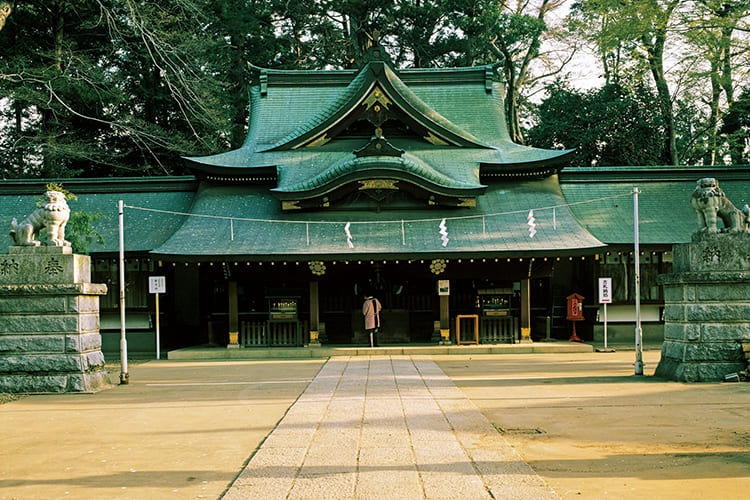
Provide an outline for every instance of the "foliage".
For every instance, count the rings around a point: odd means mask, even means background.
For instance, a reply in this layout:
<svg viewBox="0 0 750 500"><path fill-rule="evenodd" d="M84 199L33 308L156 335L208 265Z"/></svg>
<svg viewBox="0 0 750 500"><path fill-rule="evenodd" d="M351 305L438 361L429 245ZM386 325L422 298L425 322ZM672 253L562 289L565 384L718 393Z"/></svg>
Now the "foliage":
<svg viewBox="0 0 750 500"><path fill-rule="evenodd" d="M66 201L72 201L77 200L77 196L72 193L65 188L62 184L55 182L51 182L46 184L45 191L56 191L62 193L64 196ZM40 199L37 203L37 207L38 206L44 203L44 199Z"/></svg>
<svg viewBox="0 0 750 500"><path fill-rule="evenodd" d="M654 92L646 87L630 90L614 84L587 91L575 90L565 81L557 81L547 87L547 96L537 108L537 124L529 130L529 143L534 146L552 149L576 149L576 154L570 165L577 166L650 165L659 165L662 157L664 132Z"/></svg>
<svg viewBox="0 0 750 500"><path fill-rule="evenodd" d="M522 118L529 113L529 99L553 77L563 74L582 39L596 50L606 83L635 91L651 81L663 119L658 132L665 131L662 162L719 162L723 152L737 151L736 140L717 133L722 116L734 100L732 90L748 81L748 3L737 0L577 0L564 24L563 1L509 2L482 0L212 0L16 0L0 3L4 22L0 28L0 177L96 177L177 174L185 172L181 156L215 154L241 145L245 139L249 89L257 75L247 65L280 69L328 69L361 67L364 52L378 34L397 68L496 65L504 84L506 116L513 141L523 142Z"/></svg>
<svg viewBox="0 0 750 500"><path fill-rule="evenodd" d="M665 163L679 165L679 156L676 145L672 90L667 80L664 59L671 40L669 36L672 32L675 12L685 4L688 0L635 0L624 2L617 0L581 0L579 7L582 12L588 12L606 21L598 28L593 37L600 47L601 53L606 54L627 44L632 44L638 57L643 59L651 75L659 98L658 102L666 134L665 139Z"/></svg>
<svg viewBox="0 0 750 500"><path fill-rule="evenodd" d="M93 213L78 211L71 211L69 220L66 226L66 240L70 242L74 253L87 255L89 246L95 242L100 245L105 245L104 237L95 228L95 224L110 219L100 211Z"/></svg>
<svg viewBox="0 0 750 500"><path fill-rule="evenodd" d="M5 177L54 177L181 173L180 154L210 152L228 145L217 130L226 129L227 109L221 79L215 77L212 65L218 45L199 28L206 18L197 0L169 0L164 2L55 0L44 2L19 0L0 35L0 45L10 48L0 55L0 93L8 98L0 116L0 166Z"/></svg>
<svg viewBox="0 0 750 500"><path fill-rule="evenodd" d="M518 119L527 92L550 65L539 45L553 33L544 19L560 5L560 0L542 0L539 5L498 3L493 0L277 0L165 0L153 3L134 0L16 0L0 34L0 94L6 98L0 101L0 174L4 177L85 177L175 174L183 173L182 155L215 154L243 144L246 126L249 88L254 77L247 65L284 69L358 68L366 49L380 30L382 42L398 67L431 67L484 64L502 61L502 73L512 83L507 86L507 112L515 139L522 141Z"/></svg>
<svg viewBox="0 0 750 500"><path fill-rule="evenodd" d="M723 118L720 132L726 138L728 146L728 152L733 164L750 164L750 87L747 87L740 93L739 98L732 103L728 111Z"/></svg>
<svg viewBox="0 0 750 500"><path fill-rule="evenodd" d="M733 101L737 80L748 81L747 63L750 3L732 0L635 0L624 2L617 0L578 0L573 4L569 20L572 30L590 43L599 57L606 82L629 86L650 79L660 98L659 102L667 135L666 139L665 160L673 164L723 164L728 147L726 139L717 134L721 117Z"/></svg>

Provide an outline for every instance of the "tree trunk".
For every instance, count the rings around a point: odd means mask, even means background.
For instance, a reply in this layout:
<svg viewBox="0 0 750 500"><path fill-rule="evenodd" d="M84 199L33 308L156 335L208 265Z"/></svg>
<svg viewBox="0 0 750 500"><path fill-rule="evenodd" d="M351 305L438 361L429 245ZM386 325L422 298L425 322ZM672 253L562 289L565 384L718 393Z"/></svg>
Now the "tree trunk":
<svg viewBox="0 0 750 500"><path fill-rule="evenodd" d="M43 151L43 175L50 177L56 177L60 167L59 163L60 159L57 149L57 140L60 129L57 115L52 107L41 110L42 123L41 127L44 142ZM63 7L60 1L53 1L49 8L51 16L52 39L53 66L57 71L60 77L62 75L64 46L64 30L65 24L63 11ZM54 85L50 80L49 85Z"/></svg>
<svg viewBox="0 0 750 500"><path fill-rule="evenodd" d="M505 97L504 101L506 118L510 139L517 144L523 144L523 136L520 129L518 107L518 94L516 73L511 58L508 56L504 58L504 71L506 79Z"/></svg>
<svg viewBox="0 0 750 500"><path fill-rule="evenodd" d="M229 71L230 75L233 116L231 122L230 139L232 148L239 148L243 143L245 139L245 127L248 114L248 87L244 56L246 49L242 36L237 34L231 34L231 44L233 51L233 55L232 66Z"/></svg>
<svg viewBox="0 0 750 500"><path fill-rule="evenodd" d="M707 139L707 149L704 156L704 165L716 165L717 143L717 130L719 110L719 104L722 88L720 84L719 67L719 60L712 57L710 61L711 69L710 75L711 87L711 95L710 112L706 129Z"/></svg>
<svg viewBox="0 0 750 500"><path fill-rule="evenodd" d="M665 143L665 150L668 154L668 160L671 165L679 166L679 157L676 145L676 134L671 96L667 81L664 72L663 60L664 48L666 40L666 25L654 35L654 42L650 44L648 40L643 40L643 44L647 50L649 66L654 79L659 99L660 106L663 117L667 135Z"/></svg>
<svg viewBox="0 0 750 500"><path fill-rule="evenodd" d="M722 69L719 82L723 89L727 100L727 104L730 105L734 102L732 68L731 40L734 27L726 27L722 29L720 44L722 50L721 63Z"/></svg>
<svg viewBox="0 0 750 500"><path fill-rule="evenodd" d="M64 26L64 21L63 8L59 1L55 1L51 7L51 10L54 17L53 22L53 35L54 45L55 67L62 74L63 62Z"/></svg>
<svg viewBox="0 0 750 500"><path fill-rule="evenodd" d="M24 172L24 149L22 145L24 142L22 140L24 132L23 127L23 105L15 98L13 102L14 122L14 130L18 146L14 148L12 157L15 164L14 167L15 172L21 173Z"/></svg>

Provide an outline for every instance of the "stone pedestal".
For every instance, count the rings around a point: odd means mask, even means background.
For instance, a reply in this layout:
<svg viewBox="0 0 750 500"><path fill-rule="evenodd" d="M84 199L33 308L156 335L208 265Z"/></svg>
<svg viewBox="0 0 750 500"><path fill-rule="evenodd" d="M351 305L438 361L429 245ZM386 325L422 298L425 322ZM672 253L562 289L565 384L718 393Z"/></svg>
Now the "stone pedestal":
<svg viewBox="0 0 750 500"><path fill-rule="evenodd" d="M22 393L35 392L93 392L110 384L105 370L99 331L99 295L106 294L106 285L90 283L90 257L72 253L69 247L41 247L11 246L7 255L0 255L0 392Z"/></svg>
<svg viewBox="0 0 750 500"><path fill-rule="evenodd" d="M723 380L726 374L738 372L746 367L742 347L742 343L750 343L750 233L720 234L706 232L695 234L692 243L676 245L674 249L673 273L659 276L659 283L664 286L665 309L664 340L661 357L655 375L674 380L692 382Z"/></svg>

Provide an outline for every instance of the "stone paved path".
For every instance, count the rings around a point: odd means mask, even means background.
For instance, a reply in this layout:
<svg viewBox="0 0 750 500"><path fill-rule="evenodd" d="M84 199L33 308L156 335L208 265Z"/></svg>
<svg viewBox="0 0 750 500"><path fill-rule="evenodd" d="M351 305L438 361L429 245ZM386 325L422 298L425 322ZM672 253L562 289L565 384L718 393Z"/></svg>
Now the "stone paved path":
<svg viewBox="0 0 750 500"><path fill-rule="evenodd" d="M559 498L525 462L433 361L414 357L331 358L254 455L224 496L224 500L247 499L491 499L555 499Z"/></svg>

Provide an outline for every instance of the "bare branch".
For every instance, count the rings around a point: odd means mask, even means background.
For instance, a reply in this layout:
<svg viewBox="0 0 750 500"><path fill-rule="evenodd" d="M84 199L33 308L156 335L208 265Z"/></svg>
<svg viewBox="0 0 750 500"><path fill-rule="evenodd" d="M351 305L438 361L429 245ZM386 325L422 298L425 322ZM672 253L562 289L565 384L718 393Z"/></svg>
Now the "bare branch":
<svg viewBox="0 0 750 500"><path fill-rule="evenodd" d="M7 19L12 13L12 9L11 4L6 1L0 3L0 30L2 30Z"/></svg>

